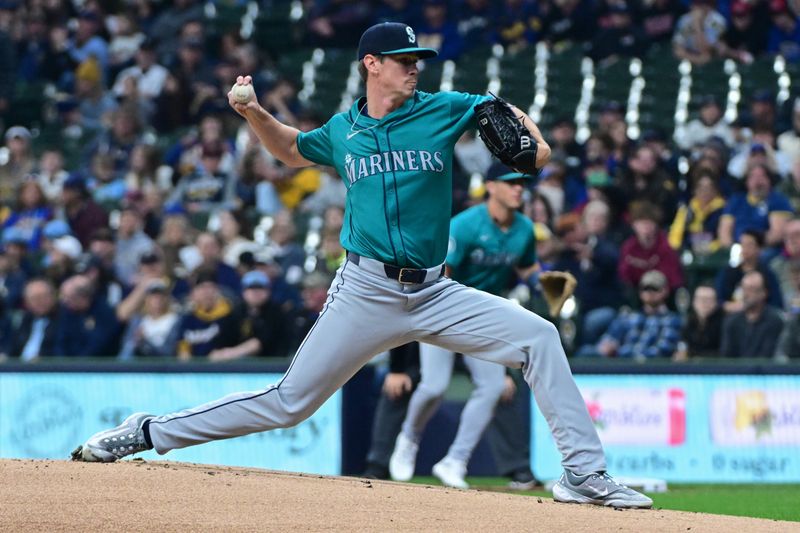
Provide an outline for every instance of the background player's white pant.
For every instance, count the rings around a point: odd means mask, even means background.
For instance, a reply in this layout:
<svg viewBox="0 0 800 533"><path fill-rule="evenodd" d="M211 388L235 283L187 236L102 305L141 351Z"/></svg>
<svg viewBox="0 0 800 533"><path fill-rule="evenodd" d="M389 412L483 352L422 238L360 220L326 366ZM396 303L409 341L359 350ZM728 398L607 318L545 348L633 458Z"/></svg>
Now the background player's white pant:
<svg viewBox="0 0 800 533"><path fill-rule="evenodd" d="M512 302L462 285L445 277L424 284L405 285L369 270L363 257L359 267L348 259L337 273L322 314L297 352L288 370L279 383L261 391L235 393L208 404L153 419L149 427L152 443L159 453L200 443L295 425L308 417L377 353L415 340L521 369L549 425L561 454L563 466L580 473L606 469L602 447L583 400L573 380L556 328L550 323Z"/></svg>
<svg viewBox="0 0 800 533"><path fill-rule="evenodd" d="M475 387L462 411L456 436L448 451L447 456L462 462L468 462L484 431L491 421L495 407L502 394L505 382L505 368L495 363L471 357L465 357L465 362ZM455 357L452 351L422 342L420 346L420 361L421 381L411 397L402 430L407 437L415 442L419 442L425 427L438 408L451 379Z"/></svg>

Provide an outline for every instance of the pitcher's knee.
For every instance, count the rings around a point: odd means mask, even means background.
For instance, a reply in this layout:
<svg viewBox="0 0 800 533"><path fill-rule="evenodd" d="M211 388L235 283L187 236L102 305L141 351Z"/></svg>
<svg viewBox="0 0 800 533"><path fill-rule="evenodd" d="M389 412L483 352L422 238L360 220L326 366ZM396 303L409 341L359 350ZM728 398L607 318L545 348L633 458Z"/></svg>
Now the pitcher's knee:
<svg viewBox="0 0 800 533"><path fill-rule="evenodd" d="M298 405L283 406L285 407L278 417L279 426L283 428L287 428L295 426L302 422L311 416L315 410L306 406Z"/></svg>
<svg viewBox="0 0 800 533"><path fill-rule="evenodd" d="M476 382L476 392L488 398L499 399L503 393L505 388L505 378L504 376L499 380L494 379L490 380L486 380L478 384Z"/></svg>

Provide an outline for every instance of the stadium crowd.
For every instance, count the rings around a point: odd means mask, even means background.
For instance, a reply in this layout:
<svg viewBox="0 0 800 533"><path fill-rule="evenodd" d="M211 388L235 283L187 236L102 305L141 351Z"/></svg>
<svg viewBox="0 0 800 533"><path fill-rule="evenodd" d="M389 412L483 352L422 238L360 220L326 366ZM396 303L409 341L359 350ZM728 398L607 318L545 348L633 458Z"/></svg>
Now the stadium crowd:
<svg viewBox="0 0 800 533"><path fill-rule="evenodd" d="M326 120L300 102L296 81L281 75L276 56L237 29L221 33L210 30L214 2L6 0L0 2L0 108L3 136L0 152L0 358L28 361L47 356L171 357L223 361L252 356L287 356L299 345L324 304L328 287L345 254L337 237L343 221L345 188L331 168L289 169L276 162L228 106L226 94L238 73L252 73L261 104L285 122L307 132ZM724 119L724 104L711 95L701 100L686 127L675 132L652 129L630 139L623 105L610 101L597 112L588 140L579 143L573 116L558 118L545 133L554 155L527 196L525 212L535 223L541 269L572 271L578 280L574 317L573 356L687 360L698 356L800 358L800 92L782 102L766 87L740 106L740 117L731 124ZM395 0L369 1L301 1L303 31L296 46L353 48L353 37L378 20L402 20L415 26L419 45L440 49L440 59L456 60L475 46L498 42L513 51L543 41L554 47L579 46L596 61L643 54L651 43L666 43L677 57L699 64L721 57L746 63L764 54L781 54L788 62L800 61L800 0L489 1ZM480 140L468 134L455 147L453 213L483 199L469 177L486 172L491 158ZM536 279L509 281L509 290L522 283L536 297ZM259 2L265 12L287 1ZM46 88L44 94L25 94L32 87Z"/></svg>

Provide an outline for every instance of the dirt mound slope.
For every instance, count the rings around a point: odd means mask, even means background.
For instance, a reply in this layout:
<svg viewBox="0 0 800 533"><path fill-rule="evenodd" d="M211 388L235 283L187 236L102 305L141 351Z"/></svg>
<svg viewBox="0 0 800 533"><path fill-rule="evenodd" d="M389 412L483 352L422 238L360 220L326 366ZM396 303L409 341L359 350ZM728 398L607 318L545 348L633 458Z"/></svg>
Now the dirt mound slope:
<svg viewBox="0 0 800 533"><path fill-rule="evenodd" d="M74 463L66 461L0 459L0 531L271 531L534 531L667 531L671 532L770 531L798 531L797 524L758 519L658 510L616 510L589 506L558 504L549 499L479 491L461 491L429 486L205 465L165 462L125 461L113 464Z"/></svg>

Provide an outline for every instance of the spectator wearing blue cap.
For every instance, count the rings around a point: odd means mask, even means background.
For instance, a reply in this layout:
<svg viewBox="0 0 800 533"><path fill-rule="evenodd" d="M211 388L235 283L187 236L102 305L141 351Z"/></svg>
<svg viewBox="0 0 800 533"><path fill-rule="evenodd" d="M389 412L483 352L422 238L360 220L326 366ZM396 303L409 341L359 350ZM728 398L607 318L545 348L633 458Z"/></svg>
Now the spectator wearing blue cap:
<svg viewBox="0 0 800 533"><path fill-rule="evenodd" d="M102 24L102 20L99 14L94 11L87 10L79 13L77 26L74 38L68 44L68 51L70 57L77 65L91 58L95 58L98 62L104 76L109 62L108 43L99 35Z"/></svg>
<svg viewBox="0 0 800 533"><path fill-rule="evenodd" d="M240 343L231 347L215 349L209 355L210 361L228 361L252 356L283 357L289 354L291 339L291 319L271 297L271 283L267 275L258 269L244 274L242 278L242 298L244 303L240 328Z"/></svg>
<svg viewBox="0 0 800 533"><path fill-rule="evenodd" d="M40 186L36 180L32 176L21 184L17 192L16 203L11 214L3 224L4 231L15 230L24 239L29 250L34 252L39 249L41 236L44 225L52 216L52 210L47 201Z"/></svg>
<svg viewBox="0 0 800 533"><path fill-rule="evenodd" d="M71 231L69 225L63 219L54 219L49 221L43 226L42 235L43 238L51 241L67 235L71 235Z"/></svg>

